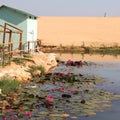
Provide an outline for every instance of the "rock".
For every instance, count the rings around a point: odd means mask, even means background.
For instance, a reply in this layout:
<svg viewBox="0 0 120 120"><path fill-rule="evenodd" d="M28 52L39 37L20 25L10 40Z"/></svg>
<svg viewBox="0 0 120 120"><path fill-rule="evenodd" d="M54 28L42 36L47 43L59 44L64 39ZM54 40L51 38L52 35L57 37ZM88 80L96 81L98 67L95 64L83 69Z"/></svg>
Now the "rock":
<svg viewBox="0 0 120 120"><path fill-rule="evenodd" d="M5 68L0 68L0 78L4 76L10 76L16 78L21 81L26 81L30 79L31 79L31 74L28 72L26 71L28 70L30 65L43 66L45 69L45 73L46 73L50 70L56 66L57 66L57 63L55 58L55 54L51 53L49 54L45 54L41 52L39 53L35 53L31 54L32 58L26 62L25 66L15 64L14 62L11 62L11 65L7 66L3 67ZM36 74L40 74L42 72L40 71L36 71Z"/></svg>

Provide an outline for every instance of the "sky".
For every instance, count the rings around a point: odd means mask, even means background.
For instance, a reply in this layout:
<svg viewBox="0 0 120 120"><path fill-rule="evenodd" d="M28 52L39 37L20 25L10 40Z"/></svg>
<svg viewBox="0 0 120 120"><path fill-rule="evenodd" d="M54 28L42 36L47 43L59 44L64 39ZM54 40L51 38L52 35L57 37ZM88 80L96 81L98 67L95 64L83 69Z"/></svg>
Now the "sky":
<svg viewBox="0 0 120 120"><path fill-rule="evenodd" d="M106 16L120 16L120 0L0 0L0 6L2 5L6 5L10 7L16 8L30 13L39 16L104 16L106 13Z"/></svg>

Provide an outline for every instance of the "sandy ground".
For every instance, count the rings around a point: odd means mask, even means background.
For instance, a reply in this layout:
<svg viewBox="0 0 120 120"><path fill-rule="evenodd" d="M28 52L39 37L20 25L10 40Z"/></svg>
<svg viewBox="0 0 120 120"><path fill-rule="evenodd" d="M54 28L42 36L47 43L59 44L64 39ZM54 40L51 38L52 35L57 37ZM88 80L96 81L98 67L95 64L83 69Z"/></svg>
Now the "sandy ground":
<svg viewBox="0 0 120 120"><path fill-rule="evenodd" d="M69 45L77 45L79 46L83 44L84 41L85 45L93 45L97 46L102 44L109 45L114 45L119 43L120 45L120 17L50 17L52 16L45 17L43 16L38 18L38 38L41 39L43 44L52 45L57 45L59 46L61 44L66 46Z"/></svg>

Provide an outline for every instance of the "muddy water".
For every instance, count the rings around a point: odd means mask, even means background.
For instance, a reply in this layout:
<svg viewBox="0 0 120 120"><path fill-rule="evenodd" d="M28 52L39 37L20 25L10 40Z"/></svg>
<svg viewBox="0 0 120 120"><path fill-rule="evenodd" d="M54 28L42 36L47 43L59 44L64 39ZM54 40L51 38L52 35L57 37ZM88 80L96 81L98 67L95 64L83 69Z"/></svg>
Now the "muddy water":
<svg viewBox="0 0 120 120"><path fill-rule="evenodd" d="M120 55L116 56L110 55L102 55L96 54L98 55L93 54L95 55L86 54L82 55L83 54L57 54L58 58L60 58L62 60L66 60L70 59L75 60L83 60L95 63L95 65L82 67L79 69L74 70L74 72L81 73L86 73L96 75L98 75L104 78L112 84L107 85L99 86L104 88L107 89L112 90L114 92L120 93L120 88L119 90L120 86Z"/></svg>
<svg viewBox="0 0 120 120"><path fill-rule="evenodd" d="M80 60L80 59L88 61L99 62L120 62L120 55L109 55L95 54L71 54L67 53L63 54L57 53L59 54L56 54L57 57L63 60L68 60L69 59L76 60Z"/></svg>
<svg viewBox="0 0 120 120"><path fill-rule="evenodd" d="M70 59L75 60L81 60L81 59L86 61L90 61L96 63L96 65L84 67L82 67L78 69L74 70L74 72L78 73L78 72L87 74L86 73L94 75L97 75L106 79L109 83L110 84L105 84L97 86L95 87L99 87L99 88L108 90L115 93L116 94L120 94L120 55L116 56L108 55L102 56L104 55L91 55L87 54L83 55L79 54L57 54L58 57L62 60L66 60ZM112 106L112 108L103 112L98 113L94 116L82 118L78 118L77 120L120 120L120 100L116 101L111 102Z"/></svg>

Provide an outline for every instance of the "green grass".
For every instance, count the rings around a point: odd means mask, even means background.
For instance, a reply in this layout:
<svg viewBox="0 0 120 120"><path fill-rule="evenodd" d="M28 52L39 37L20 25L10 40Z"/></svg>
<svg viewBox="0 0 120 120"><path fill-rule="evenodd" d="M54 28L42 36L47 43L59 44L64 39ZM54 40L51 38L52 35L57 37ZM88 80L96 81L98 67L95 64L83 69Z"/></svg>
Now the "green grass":
<svg viewBox="0 0 120 120"><path fill-rule="evenodd" d="M98 53L103 54L120 54L120 46L119 46L116 44L112 46L108 46L103 44L101 46L97 47L93 46L94 45L86 46L84 44L81 46L73 46L75 45L67 46L63 46L61 43L60 46L56 47L50 51L51 50L47 51L47 49L44 50L47 52L53 52L68 53L91 53L89 54L93 53L97 53L100 54Z"/></svg>
<svg viewBox="0 0 120 120"><path fill-rule="evenodd" d="M20 82L16 79L9 77L4 77L0 79L0 88L2 89L2 93L7 94L11 92L12 91L13 91L19 86Z"/></svg>
<svg viewBox="0 0 120 120"><path fill-rule="evenodd" d="M32 56L28 54L23 54L24 58L32 58Z"/></svg>
<svg viewBox="0 0 120 120"><path fill-rule="evenodd" d="M19 65L25 65L25 61L26 62L23 58L13 58L12 61Z"/></svg>
<svg viewBox="0 0 120 120"><path fill-rule="evenodd" d="M45 69L42 65L38 66L36 65L29 66L29 69L26 71L30 73L32 77L31 81L32 81L36 82L40 80L40 77L44 77L45 73Z"/></svg>
<svg viewBox="0 0 120 120"><path fill-rule="evenodd" d="M28 67L30 68L26 71L29 72L32 76L33 77L37 76L36 75L36 71L40 71L42 75L45 74L45 68L44 67L40 65L41 66L33 65Z"/></svg>

